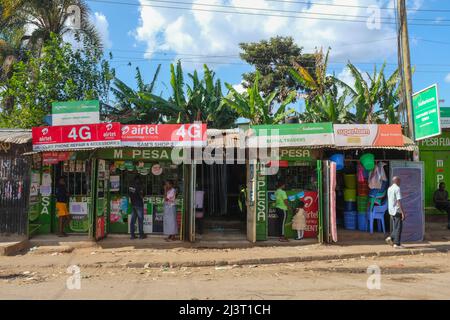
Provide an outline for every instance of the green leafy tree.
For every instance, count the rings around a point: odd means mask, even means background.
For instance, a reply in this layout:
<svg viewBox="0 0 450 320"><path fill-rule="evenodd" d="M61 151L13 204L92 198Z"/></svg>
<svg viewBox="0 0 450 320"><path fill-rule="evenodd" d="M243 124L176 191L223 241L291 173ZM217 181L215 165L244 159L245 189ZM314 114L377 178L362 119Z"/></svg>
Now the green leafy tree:
<svg viewBox="0 0 450 320"><path fill-rule="evenodd" d="M303 67L314 75L314 67L315 59L313 54L302 54L303 48L299 47L294 41L292 37L279 37L270 38L272 39L253 43L241 43L240 47L242 50L240 57L249 64L255 67L255 72L243 73L243 85L247 88L252 87L255 81L256 75L256 71L260 73L260 82L259 87L264 96L268 96L275 90L279 90L279 95L276 97L278 102L284 101L293 90L301 90L305 89L303 83L297 82L288 75L289 70L294 62Z"/></svg>
<svg viewBox="0 0 450 320"><path fill-rule="evenodd" d="M383 120L384 123L391 124L396 124L400 123L400 117L398 108L399 104L400 84L400 79L399 72L397 69L387 80L384 74L382 75L381 84L381 92L379 96L379 102L378 100L379 109L376 113L378 118Z"/></svg>
<svg viewBox="0 0 450 320"><path fill-rule="evenodd" d="M259 86L260 78L259 72L256 72L255 79L252 87L248 88L245 93L240 93L230 84L226 83L229 93L227 97L223 98L223 105L228 106L237 112L239 116L249 120L251 124L255 125L260 124L277 124L282 122L290 115L294 114L295 110L291 109L286 110L287 106L292 103L296 95L296 91L293 91L288 95L286 99L282 101L276 112L273 112L276 97L279 93L278 90L271 92L266 96L262 96Z"/></svg>
<svg viewBox="0 0 450 320"><path fill-rule="evenodd" d="M51 103L57 101L84 100L97 99L104 103L108 102L110 83L114 76L114 70L110 69L108 61L102 60L102 52L88 43L81 49L73 50L70 44L63 42L60 36L52 35L42 50L42 54L38 57L33 57L30 52L26 62L22 61L15 63L11 77L7 80L0 94L0 100L13 96L15 102L10 110L1 109L0 126L26 128L42 125L45 117L51 110Z"/></svg>

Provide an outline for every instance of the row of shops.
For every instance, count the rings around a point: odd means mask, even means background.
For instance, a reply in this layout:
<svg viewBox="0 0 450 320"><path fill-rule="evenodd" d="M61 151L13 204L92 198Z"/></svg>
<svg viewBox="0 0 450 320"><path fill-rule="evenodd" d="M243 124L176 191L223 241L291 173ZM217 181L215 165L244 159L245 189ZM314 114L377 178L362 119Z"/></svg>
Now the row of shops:
<svg viewBox="0 0 450 320"><path fill-rule="evenodd" d="M403 181L403 191L409 218L404 225L405 241L420 241L424 238L425 208L431 207L430 196L439 182L448 180L450 145L450 132L444 132L442 136L421 141L418 146L402 134L401 127L396 125L335 125L328 123L241 127L233 130L207 129L201 124L159 125L126 125L101 123L94 125L68 125L34 128L20 144L3 141L1 145L12 145L22 151L13 154L0 151L2 203L7 201L13 209L17 202L26 203L26 213L0 207L0 233L19 233L31 237L35 235L56 233L58 227L55 204L55 189L59 180L64 177L70 196L69 208L71 219L66 232L100 240L110 234L129 234L131 206L128 195L128 186L139 175L144 186L144 233L157 235L163 232L163 182L173 180L177 189L177 214L181 240L194 241L199 240L199 220L239 220L243 227L242 235L252 242L263 241L279 236L274 205L274 194L280 181L285 183L288 197L294 208L300 200L304 202L307 219L306 238L316 238L320 242L339 242L339 230L346 228L355 232L368 232L370 222L367 215L363 219L364 209L384 204L386 188L392 176L400 176ZM380 165L384 173L379 176L380 185L370 194L369 179ZM290 223L294 212L289 212L285 224L286 237L295 236ZM15 160L22 176L8 174ZM4 227L14 214L27 216L25 220L18 219ZM363 155L369 155L369 166L363 163ZM245 194L244 206L241 197L243 189ZM384 226L389 229L389 219ZM355 219L353 227L349 219ZM7 190L20 190L13 193Z"/></svg>

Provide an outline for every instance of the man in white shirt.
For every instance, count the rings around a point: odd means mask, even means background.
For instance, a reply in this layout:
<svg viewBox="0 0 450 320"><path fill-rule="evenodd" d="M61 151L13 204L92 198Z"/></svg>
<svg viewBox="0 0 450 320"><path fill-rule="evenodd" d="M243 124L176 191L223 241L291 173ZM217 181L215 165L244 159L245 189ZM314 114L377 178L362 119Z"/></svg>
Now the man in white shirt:
<svg viewBox="0 0 450 320"><path fill-rule="evenodd" d="M393 230L390 236L386 240L387 243L398 249L404 248L401 244L401 237L403 222L405 219L405 212L403 209L401 202L402 197L401 193L400 186L401 181L399 177L395 176L392 180L392 184L388 191L388 207L389 213L392 219L393 225Z"/></svg>

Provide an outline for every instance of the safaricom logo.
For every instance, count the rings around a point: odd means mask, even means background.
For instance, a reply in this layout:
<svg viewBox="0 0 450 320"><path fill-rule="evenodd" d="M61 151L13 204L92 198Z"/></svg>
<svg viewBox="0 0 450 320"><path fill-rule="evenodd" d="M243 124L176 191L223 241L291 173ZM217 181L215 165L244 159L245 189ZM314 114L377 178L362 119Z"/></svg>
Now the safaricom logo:
<svg viewBox="0 0 450 320"><path fill-rule="evenodd" d="M370 135L370 129L358 128L354 128L352 129L338 129L337 132L338 135L347 136L366 136Z"/></svg>

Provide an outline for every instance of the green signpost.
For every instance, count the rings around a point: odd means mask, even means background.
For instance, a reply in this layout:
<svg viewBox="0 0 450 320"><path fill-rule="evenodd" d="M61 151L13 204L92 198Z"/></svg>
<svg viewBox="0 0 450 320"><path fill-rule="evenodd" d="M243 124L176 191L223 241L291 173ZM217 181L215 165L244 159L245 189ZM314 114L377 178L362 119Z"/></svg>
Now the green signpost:
<svg viewBox="0 0 450 320"><path fill-rule="evenodd" d="M415 140L417 141L436 136L441 134L440 112L438 90L437 83L427 88L418 92L413 95L413 110L414 132Z"/></svg>

